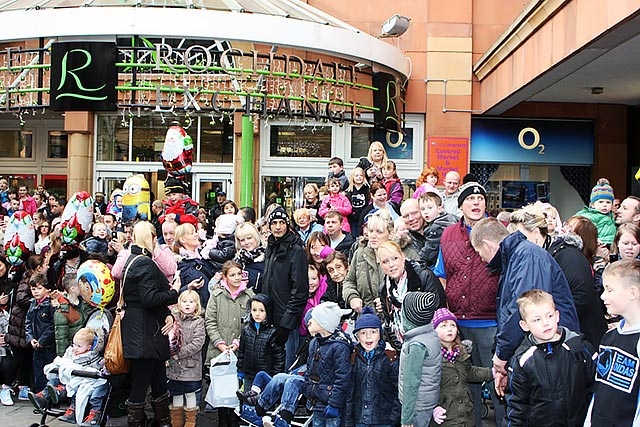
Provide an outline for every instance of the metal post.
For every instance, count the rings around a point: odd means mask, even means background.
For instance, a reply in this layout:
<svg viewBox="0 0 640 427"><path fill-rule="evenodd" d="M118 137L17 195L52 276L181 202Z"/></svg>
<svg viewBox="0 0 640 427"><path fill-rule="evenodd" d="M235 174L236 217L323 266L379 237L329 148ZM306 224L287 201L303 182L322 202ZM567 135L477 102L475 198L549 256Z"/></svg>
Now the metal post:
<svg viewBox="0 0 640 427"><path fill-rule="evenodd" d="M253 206L253 167L254 163L253 138L253 123L250 115L246 114L242 116L241 141L241 174L240 197L240 207Z"/></svg>

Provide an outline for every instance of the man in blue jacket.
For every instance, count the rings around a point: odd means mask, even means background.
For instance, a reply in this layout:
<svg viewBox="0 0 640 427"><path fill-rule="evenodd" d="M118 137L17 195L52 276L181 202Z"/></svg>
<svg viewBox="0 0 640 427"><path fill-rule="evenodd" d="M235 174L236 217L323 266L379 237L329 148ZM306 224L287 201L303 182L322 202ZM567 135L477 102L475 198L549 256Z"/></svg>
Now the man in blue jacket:
<svg viewBox="0 0 640 427"><path fill-rule="evenodd" d="M470 233L471 244L490 269L500 272L497 302L497 314L498 332L496 336L496 347L493 362L498 375L496 379L496 389L506 374L506 364L523 340L524 334L519 325L520 317L517 304L518 297L528 290L541 289L551 294L560 313L560 325L576 332L580 331L576 309L567 280L558 264L548 252L541 247L531 242L519 230L510 235L505 226L494 218L485 218L477 223Z"/></svg>

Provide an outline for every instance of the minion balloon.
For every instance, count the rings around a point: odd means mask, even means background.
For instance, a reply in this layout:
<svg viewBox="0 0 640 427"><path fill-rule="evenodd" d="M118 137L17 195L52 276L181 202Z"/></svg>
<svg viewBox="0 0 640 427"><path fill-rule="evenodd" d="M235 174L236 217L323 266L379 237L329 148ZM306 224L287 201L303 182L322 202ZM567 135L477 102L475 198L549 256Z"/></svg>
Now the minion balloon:
<svg viewBox="0 0 640 427"><path fill-rule="evenodd" d="M61 217L61 236L64 247L76 247L84 238L90 230L93 219L93 198L85 191L81 191L74 194L65 207Z"/></svg>
<svg viewBox="0 0 640 427"><path fill-rule="evenodd" d="M150 188L149 184L142 174L138 174L130 176L124 183L123 188L123 206L122 219L124 223L126 223L137 218L137 217L143 220L149 220L151 216L150 213Z"/></svg>
<svg viewBox="0 0 640 427"><path fill-rule="evenodd" d="M35 235L33 231L32 217L24 211L17 211L11 217L4 236L4 247L7 261L14 267L21 267L33 251L35 242Z"/></svg>
<svg viewBox="0 0 640 427"><path fill-rule="evenodd" d="M193 144L192 139L181 126L175 122L168 130L166 134L162 153L163 165L169 175L182 179L187 173L191 171L192 163Z"/></svg>

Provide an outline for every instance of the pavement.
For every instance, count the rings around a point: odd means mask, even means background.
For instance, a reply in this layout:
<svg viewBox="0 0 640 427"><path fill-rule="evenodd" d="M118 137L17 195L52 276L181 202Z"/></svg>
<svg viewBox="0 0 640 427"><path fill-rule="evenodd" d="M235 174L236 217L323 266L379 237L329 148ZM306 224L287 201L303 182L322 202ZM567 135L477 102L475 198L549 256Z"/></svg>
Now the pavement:
<svg viewBox="0 0 640 427"><path fill-rule="evenodd" d="M41 426L40 422L41 414L34 414L34 409L30 402L24 401L16 401L14 406L0 406L0 427L37 427ZM107 420L106 426L111 427L127 427L127 418L124 416L117 418L111 418ZM48 416L46 422L42 427L46 426L53 427L70 427L72 424L61 422L52 416ZM491 409L488 419L484 420L484 427L495 427L495 422L493 418L493 412ZM197 427L217 427L217 420L212 422L198 423ZM204 421L202 418L198 419Z"/></svg>
<svg viewBox="0 0 640 427"><path fill-rule="evenodd" d="M36 427L40 426L41 414L34 414L34 407L29 401L16 401L13 406L0 406L0 427ZM127 427L127 421L126 416L124 417L109 419L106 425L113 427ZM72 424L61 422L52 416L48 416L45 424L50 427L70 427Z"/></svg>

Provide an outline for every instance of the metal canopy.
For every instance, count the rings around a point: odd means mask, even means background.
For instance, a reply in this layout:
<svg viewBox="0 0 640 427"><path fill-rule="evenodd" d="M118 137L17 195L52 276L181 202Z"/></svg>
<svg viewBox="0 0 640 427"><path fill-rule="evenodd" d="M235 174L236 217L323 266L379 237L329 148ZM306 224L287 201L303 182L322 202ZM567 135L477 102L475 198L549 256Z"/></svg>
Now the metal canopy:
<svg viewBox="0 0 640 427"><path fill-rule="evenodd" d="M91 39L135 35L155 37L173 37L237 41L287 47L312 51L344 58L370 66L373 71L386 71L399 77L403 80L409 77L409 69L406 57L400 49L299 0L9 0L0 2L0 18L4 24L0 28L0 43L9 41L38 38L79 39Z"/></svg>

